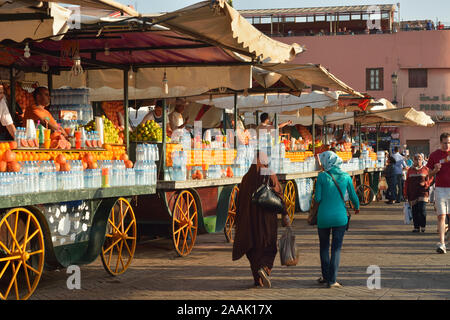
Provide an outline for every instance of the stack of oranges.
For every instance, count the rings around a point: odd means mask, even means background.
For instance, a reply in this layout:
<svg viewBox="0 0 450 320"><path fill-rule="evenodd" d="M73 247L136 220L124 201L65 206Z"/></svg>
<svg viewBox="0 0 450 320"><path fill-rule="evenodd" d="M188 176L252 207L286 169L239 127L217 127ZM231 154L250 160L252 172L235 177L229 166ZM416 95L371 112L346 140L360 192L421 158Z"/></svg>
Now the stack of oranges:
<svg viewBox="0 0 450 320"><path fill-rule="evenodd" d="M18 146L17 145L15 141L10 141L12 142L4 142L0 143L0 172L6 172L4 171L15 172L19 172L21 168L19 163L18 162L17 156L15 152L11 150L14 149Z"/></svg>

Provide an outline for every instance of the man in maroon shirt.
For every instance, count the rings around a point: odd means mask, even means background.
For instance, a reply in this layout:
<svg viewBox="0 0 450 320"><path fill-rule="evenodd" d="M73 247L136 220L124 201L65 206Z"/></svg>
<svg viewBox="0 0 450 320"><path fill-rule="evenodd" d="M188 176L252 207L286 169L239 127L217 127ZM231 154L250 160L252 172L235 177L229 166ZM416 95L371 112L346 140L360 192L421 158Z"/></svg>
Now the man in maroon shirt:
<svg viewBox="0 0 450 320"><path fill-rule="evenodd" d="M435 191L435 207L438 218L438 222L439 242L436 249L438 253L446 253L445 236L445 221L446 215L450 214L450 137L450 133L441 133L440 138L441 148L431 153L427 165L430 170L429 176L436 176Z"/></svg>

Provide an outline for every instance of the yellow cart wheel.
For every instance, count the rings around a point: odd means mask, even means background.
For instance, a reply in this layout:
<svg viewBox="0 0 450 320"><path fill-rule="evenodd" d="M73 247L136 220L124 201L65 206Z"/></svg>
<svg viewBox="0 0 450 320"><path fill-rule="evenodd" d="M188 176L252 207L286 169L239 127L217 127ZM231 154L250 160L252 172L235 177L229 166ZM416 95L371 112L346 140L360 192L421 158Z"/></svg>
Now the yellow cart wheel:
<svg viewBox="0 0 450 320"><path fill-rule="evenodd" d="M288 181L285 187L284 192L284 199L286 207L290 220L291 224L293 222L294 218L295 209L296 197L295 185L294 185L293 181Z"/></svg>
<svg viewBox="0 0 450 320"><path fill-rule="evenodd" d="M129 202L123 198L119 198L115 203L109 215L105 239L102 249L101 258L105 270L111 275L116 276L125 272L133 259L136 246L137 232L135 215Z"/></svg>
<svg viewBox="0 0 450 320"><path fill-rule="evenodd" d="M186 256L191 252L194 246L197 234L198 226L198 212L195 199L191 192L185 190L180 193L175 203L172 215L172 236L175 249L180 256Z"/></svg>
<svg viewBox="0 0 450 320"><path fill-rule="evenodd" d="M15 208L6 213L0 221L0 298L4 300L10 299L25 300L29 298L35 290L38 284L43 271L45 253L44 238L42 230L38 220L33 213L26 209L22 208Z"/></svg>
<svg viewBox="0 0 450 320"><path fill-rule="evenodd" d="M232 191L229 202L228 210L228 214L224 229L224 233L227 241L232 243L234 241L235 223L236 214L237 208L237 204L236 204L239 192L239 187L235 186Z"/></svg>

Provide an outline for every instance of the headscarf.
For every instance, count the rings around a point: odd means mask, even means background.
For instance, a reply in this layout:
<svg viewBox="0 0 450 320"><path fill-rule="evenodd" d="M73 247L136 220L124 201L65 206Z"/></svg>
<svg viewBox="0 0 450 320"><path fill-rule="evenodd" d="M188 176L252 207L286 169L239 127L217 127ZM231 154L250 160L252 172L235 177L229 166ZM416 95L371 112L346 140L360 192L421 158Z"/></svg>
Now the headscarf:
<svg viewBox="0 0 450 320"><path fill-rule="evenodd" d="M326 151L320 154L319 155L319 159L321 163L321 164L325 171L329 171L334 168L339 169L339 171L341 166L343 162L343 161L337 154L331 151Z"/></svg>

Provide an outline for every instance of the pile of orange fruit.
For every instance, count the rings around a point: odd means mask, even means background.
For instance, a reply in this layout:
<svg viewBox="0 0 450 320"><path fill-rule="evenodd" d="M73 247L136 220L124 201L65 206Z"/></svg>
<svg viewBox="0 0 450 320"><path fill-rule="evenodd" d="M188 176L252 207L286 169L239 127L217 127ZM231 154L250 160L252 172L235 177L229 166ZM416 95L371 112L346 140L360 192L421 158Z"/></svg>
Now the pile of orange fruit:
<svg viewBox="0 0 450 320"><path fill-rule="evenodd" d="M132 168L133 164L127 157L125 146L119 146L103 145L105 151L98 150L92 151L76 151L58 150L46 151L37 149L32 151L28 150L14 150L17 148L17 144L14 140L9 142L0 142L0 172L10 171L11 172L17 172L21 170L19 162L26 161L47 161L52 160L59 165L57 165L57 169L63 171L70 171L70 166L68 161L73 160L82 160L84 168L89 168L93 169L97 167L97 160L123 160L128 168Z"/></svg>
<svg viewBox="0 0 450 320"><path fill-rule="evenodd" d="M286 152L285 157L289 159L290 159L291 162L302 162L306 159L313 156L313 153L310 151L295 151L293 152Z"/></svg>

